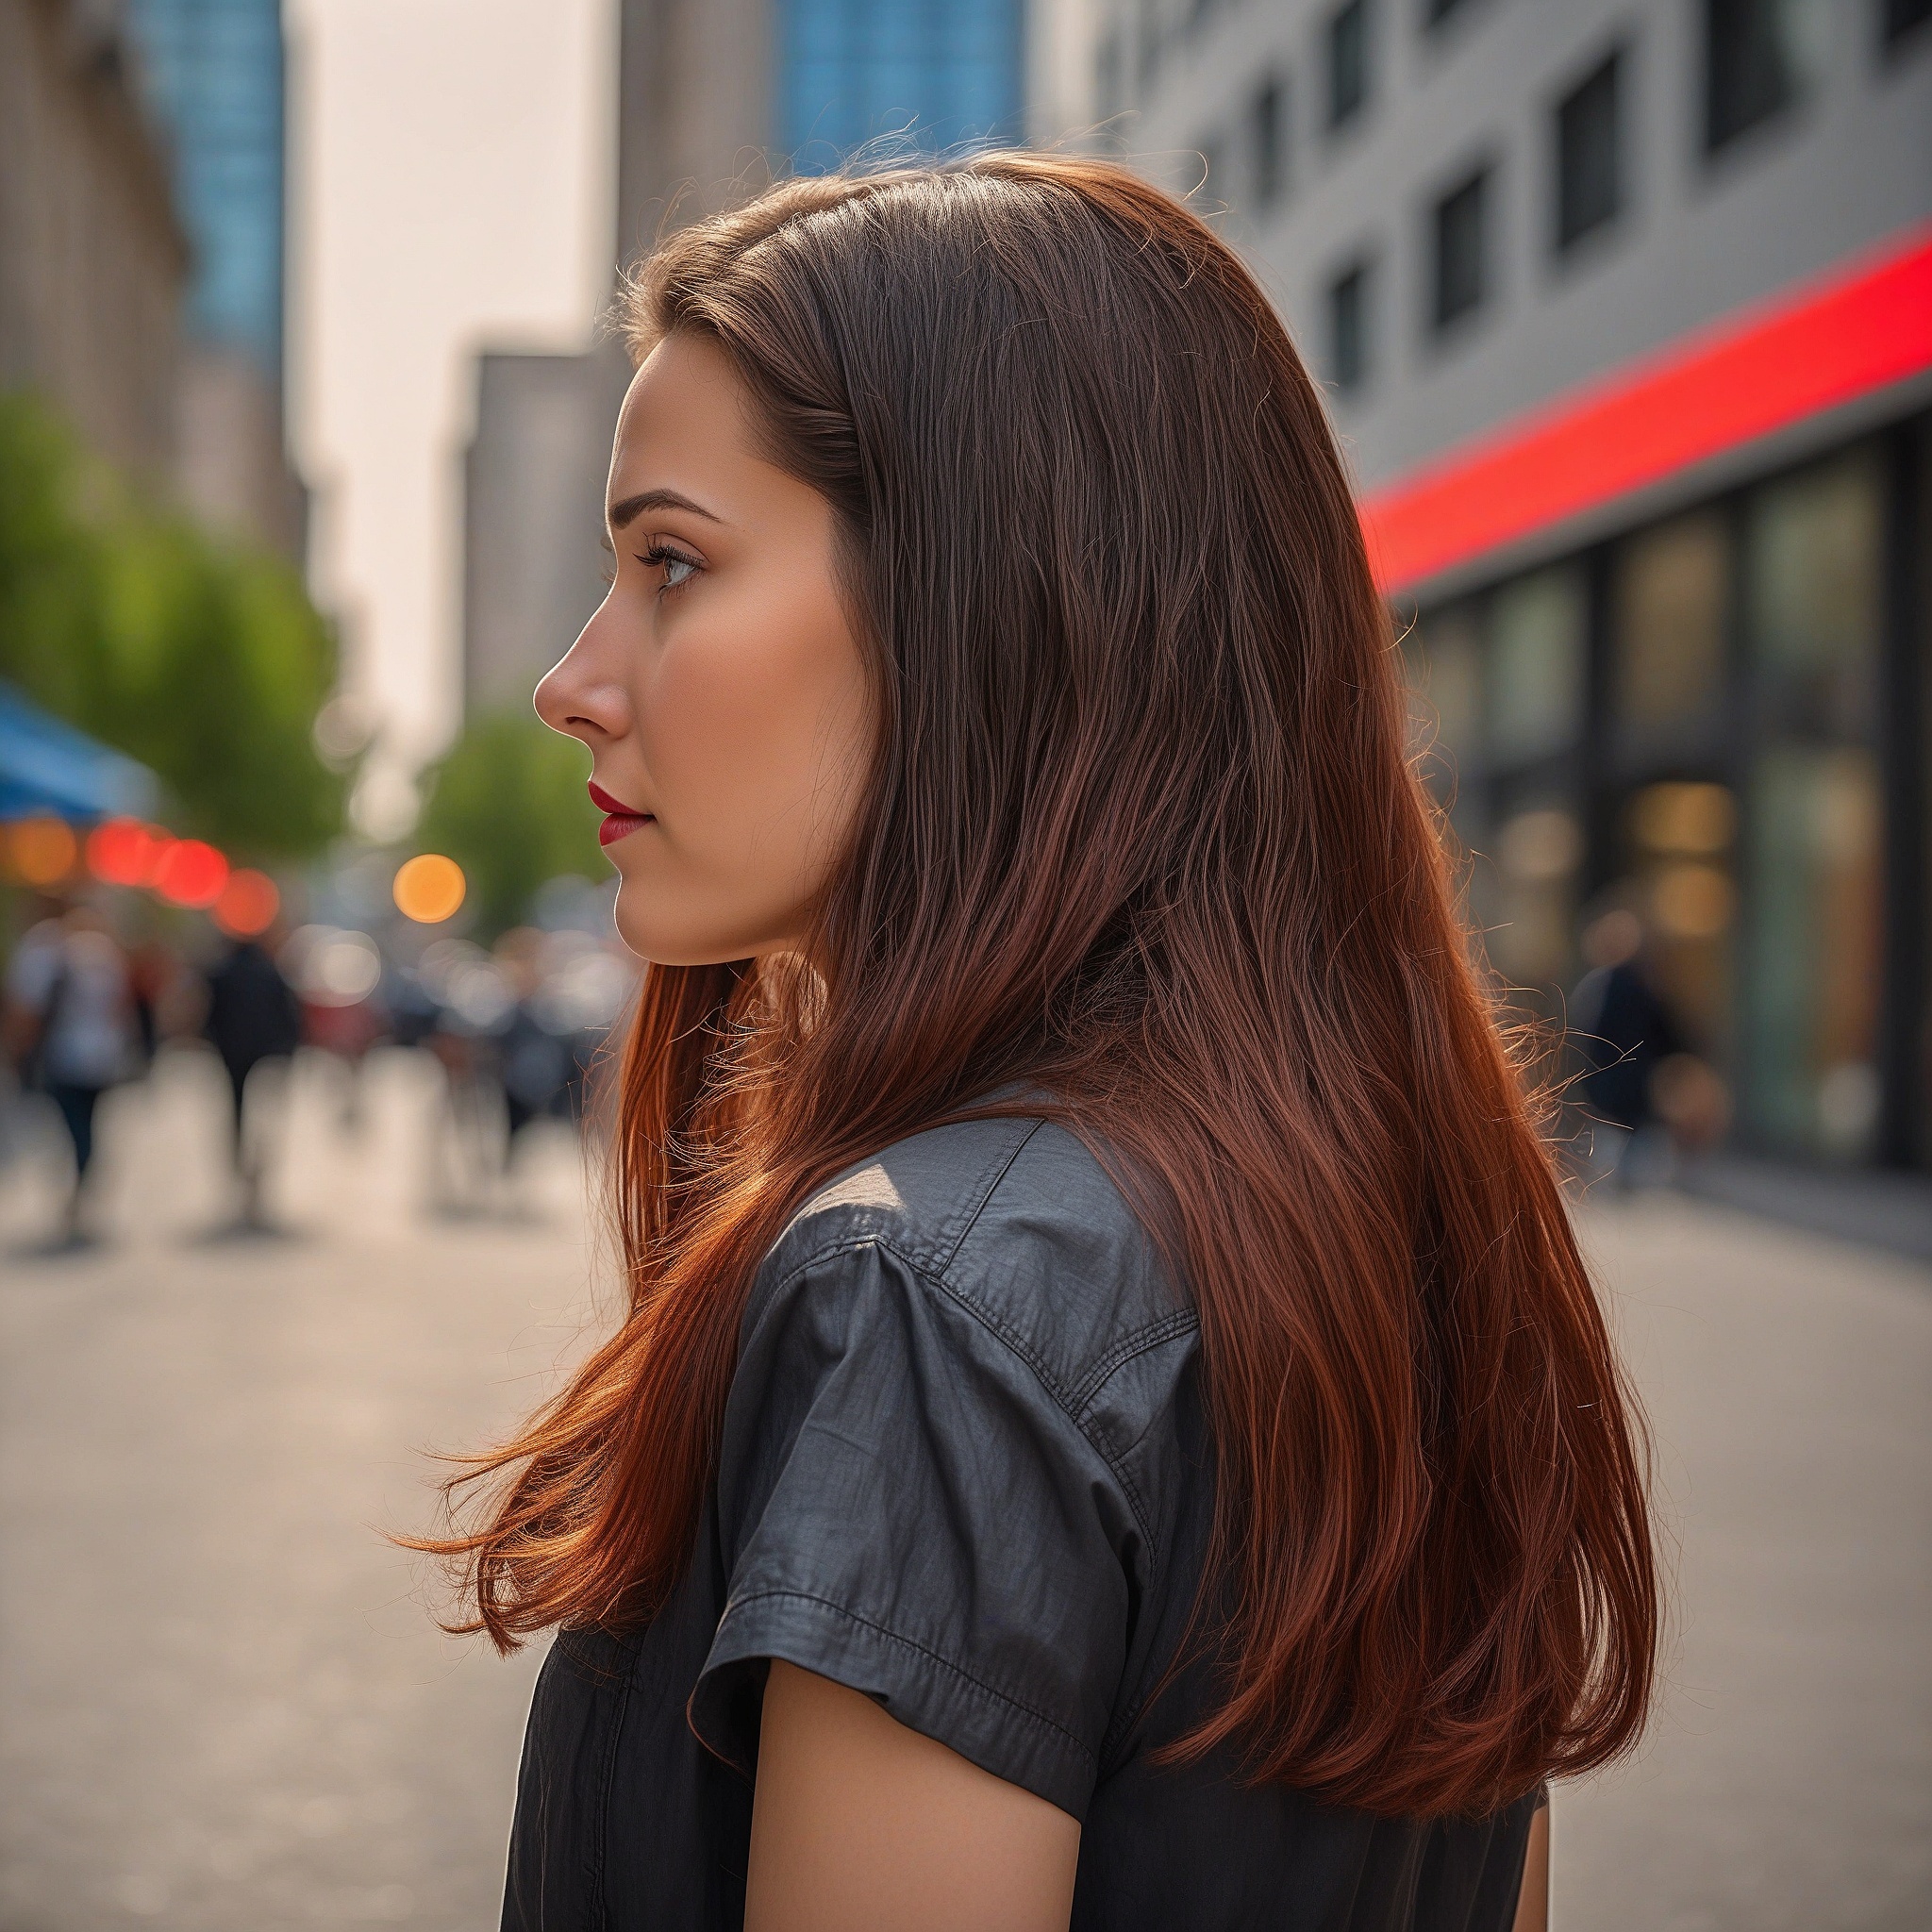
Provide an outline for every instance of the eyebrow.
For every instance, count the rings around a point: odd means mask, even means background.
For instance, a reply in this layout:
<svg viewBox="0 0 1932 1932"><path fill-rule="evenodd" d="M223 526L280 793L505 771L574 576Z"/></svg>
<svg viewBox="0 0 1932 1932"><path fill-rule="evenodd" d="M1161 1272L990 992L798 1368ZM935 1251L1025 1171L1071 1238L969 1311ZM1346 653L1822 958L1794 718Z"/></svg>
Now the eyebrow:
<svg viewBox="0 0 1932 1932"><path fill-rule="evenodd" d="M611 531L621 531L647 510L677 508L710 522L722 524L724 520L696 502L674 491L659 489L637 493L611 504L607 512Z"/></svg>

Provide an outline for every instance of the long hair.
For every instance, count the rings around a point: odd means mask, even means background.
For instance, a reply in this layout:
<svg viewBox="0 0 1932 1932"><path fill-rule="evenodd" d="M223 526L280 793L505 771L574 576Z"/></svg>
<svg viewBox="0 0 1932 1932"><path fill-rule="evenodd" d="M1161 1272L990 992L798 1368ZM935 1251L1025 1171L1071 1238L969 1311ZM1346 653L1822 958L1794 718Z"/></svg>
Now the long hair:
<svg viewBox="0 0 1932 1932"><path fill-rule="evenodd" d="M1224 1699L1176 1752L1233 1744L1249 1774L1388 1814L1479 1811L1626 1748L1648 1707L1659 1610L1638 1427L1526 1092L1469 951L1431 809L1406 758L1394 645L1321 400L1261 291L1210 229L1158 189L1102 162L1009 154L870 176L793 180L666 241L627 292L632 351L685 332L722 348L755 399L769 454L832 504L844 589L873 674L879 745L850 850L817 909L808 959L650 969L622 1067L615 1175L630 1302L623 1325L515 1437L457 1479L492 1478L486 1521L434 1546L463 1562L475 1619L502 1648L554 1623L636 1626L661 1606L692 1555L753 1272L794 1208L836 1171L1018 1080L1120 1175L1196 1307L1218 1484L1205 1617Z"/></svg>

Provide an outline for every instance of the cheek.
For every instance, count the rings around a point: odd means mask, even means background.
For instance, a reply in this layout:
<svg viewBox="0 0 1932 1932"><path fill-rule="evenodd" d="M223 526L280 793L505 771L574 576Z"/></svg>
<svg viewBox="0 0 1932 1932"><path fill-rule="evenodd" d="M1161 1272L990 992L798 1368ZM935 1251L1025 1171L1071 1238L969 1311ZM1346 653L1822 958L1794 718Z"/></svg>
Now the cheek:
<svg viewBox="0 0 1932 1932"><path fill-rule="evenodd" d="M770 587L745 587L685 619L661 647L641 707L641 734L668 837L694 856L744 864L759 855L783 864L804 840L852 757L853 721L862 687L861 667L835 595L825 587L802 588L793 576Z"/></svg>

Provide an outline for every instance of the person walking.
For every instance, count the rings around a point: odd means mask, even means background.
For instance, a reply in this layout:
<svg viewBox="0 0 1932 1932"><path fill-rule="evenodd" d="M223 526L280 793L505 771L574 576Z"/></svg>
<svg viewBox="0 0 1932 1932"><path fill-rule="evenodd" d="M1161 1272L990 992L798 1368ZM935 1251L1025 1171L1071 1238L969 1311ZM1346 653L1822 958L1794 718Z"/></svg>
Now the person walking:
<svg viewBox="0 0 1932 1932"><path fill-rule="evenodd" d="M63 1240L78 1244L94 1234L87 1220L94 1166L96 1111L107 1090L140 1072L142 1036L128 960L105 916L91 905L79 904L28 930L17 951L8 979L9 1046L28 1086L38 1086L58 1109L72 1149L74 1172L63 1217Z"/></svg>
<svg viewBox="0 0 1932 1932"><path fill-rule="evenodd" d="M1495 1028L1405 741L1394 643L1323 403L1261 289L1210 227L1142 178L1097 160L1008 153L860 176L798 178L671 235L629 288L633 377L608 474L613 586L537 697L543 719L589 746L624 940L648 963L618 1083L614 1182L630 1298L622 1324L527 1424L457 1476L487 1487L448 1535L414 1540L461 1566L464 1626L508 1646L555 1628L528 1718L503 1924L864 1932L1504 1932L1543 1924L1547 1778L1601 1765L1639 1738L1653 1685L1659 1604L1638 1431L1538 1118Z"/></svg>
<svg viewBox="0 0 1932 1932"><path fill-rule="evenodd" d="M1641 1140L1659 1119L1655 1085L1659 1067L1684 1052L1684 1037L1644 961L1646 932L1640 915L1629 906L1618 902L1598 912L1585 926L1580 945L1587 970L1569 1001L1569 1036L1583 1064L1578 1083L1589 1125L1591 1167L1625 1191L1636 1185Z"/></svg>
<svg viewBox="0 0 1932 1932"><path fill-rule="evenodd" d="M231 1088L232 1159L242 1192L242 1224L258 1227L263 1221L262 1195L270 1145L287 1095L279 1090L271 1101L263 1083L284 1084L289 1062L302 1038L302 1004L273 957L271 938L237 940L209 974L204 1034L221 1058Z"/></svg>

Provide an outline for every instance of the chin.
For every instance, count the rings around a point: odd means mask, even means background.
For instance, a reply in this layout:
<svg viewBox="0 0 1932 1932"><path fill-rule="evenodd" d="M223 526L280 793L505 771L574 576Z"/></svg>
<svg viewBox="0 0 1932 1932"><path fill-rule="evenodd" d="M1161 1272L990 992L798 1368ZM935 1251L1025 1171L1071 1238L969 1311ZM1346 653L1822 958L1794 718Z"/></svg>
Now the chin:
<svg viewBox="0 0 1932 1932"><path fill-rule="evenodd" d="M626 880L621 887L615 908L615 927L625 947L645 962L663 967L698 967L742 959L765 949L738 933L708 930L664 917L663 894L648 894L642 883Z"/></svg>

